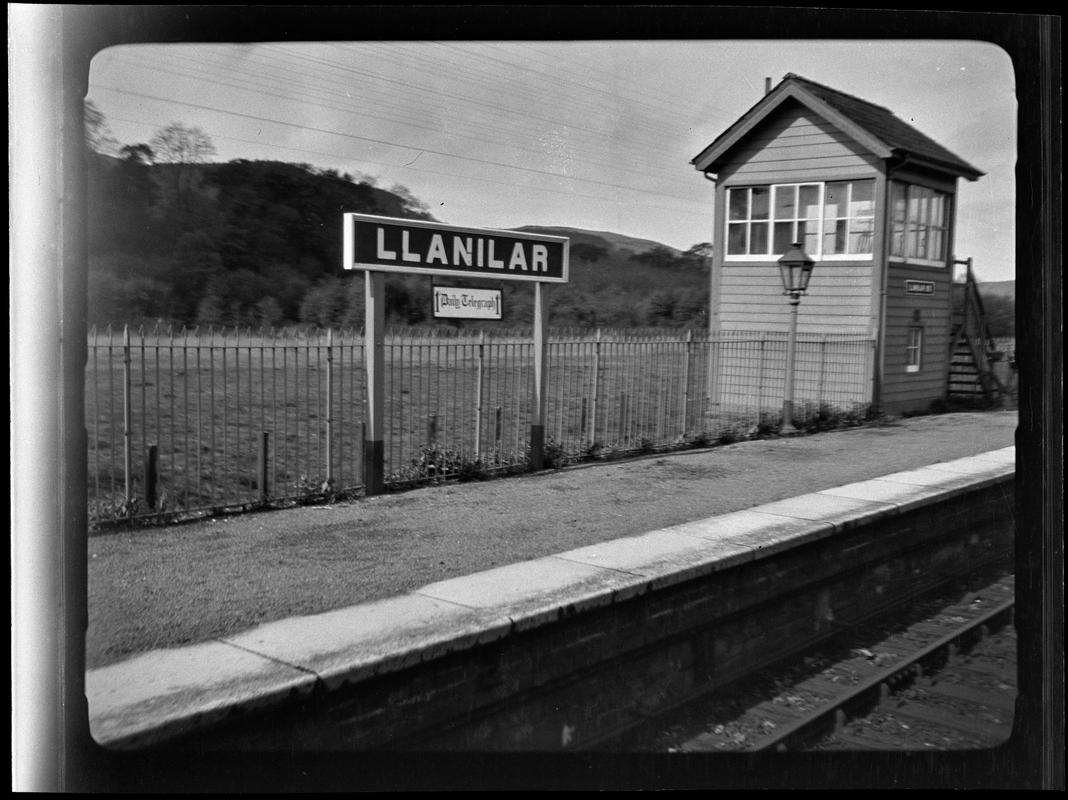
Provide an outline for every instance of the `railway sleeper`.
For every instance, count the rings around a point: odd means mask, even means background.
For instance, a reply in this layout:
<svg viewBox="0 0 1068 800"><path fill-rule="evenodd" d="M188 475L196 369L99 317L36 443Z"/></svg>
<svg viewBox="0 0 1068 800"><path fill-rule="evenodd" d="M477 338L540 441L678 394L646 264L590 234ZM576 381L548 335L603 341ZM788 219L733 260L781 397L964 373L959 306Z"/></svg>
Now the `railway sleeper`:
<svg viewBox="0 0 1068 800"><path fill-rule="evenodd" d="M1005 693L1001 695L985 690L979 690L965 684L951 683L943 681L936 681L922 688L926 691L940 694L948 698L969 702L1001 711L1013 712L1015 708L1015 691Z"/></svg>
<svg viewBox="0 0 1068 800"><path fill-rule="evenodd" d="M894 705L885 712L897 719L903 719L947 729L951 732L958 732L977 739L983 744L991 745L999 743L1007 737L1011 726L1011 721L1004 731L998 726L992 726L989 721L980 720L958 713L933 709L922 704L907 701L902 705Z"/></svg>

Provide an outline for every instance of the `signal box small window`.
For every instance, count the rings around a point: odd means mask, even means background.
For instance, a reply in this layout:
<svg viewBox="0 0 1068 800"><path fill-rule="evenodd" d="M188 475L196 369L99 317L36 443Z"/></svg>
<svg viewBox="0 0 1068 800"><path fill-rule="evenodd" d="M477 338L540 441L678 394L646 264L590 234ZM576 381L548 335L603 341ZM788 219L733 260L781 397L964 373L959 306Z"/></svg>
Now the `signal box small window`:
<svg viewBox="0 0 1068 800"><path fill-rule="evenodd" d="M891 187L891 235L890 255L905 261L927 265L945 266L946 248L948 237L950 198L948 194L923 187L894 181Z"/></svg>
<svg viewBox="0 0 1068 800"><path fill-rule="evenodd" d="M906 372L911 373L919 372L921 364L923 339L923 327L909 327L906 350Z"/></svg>

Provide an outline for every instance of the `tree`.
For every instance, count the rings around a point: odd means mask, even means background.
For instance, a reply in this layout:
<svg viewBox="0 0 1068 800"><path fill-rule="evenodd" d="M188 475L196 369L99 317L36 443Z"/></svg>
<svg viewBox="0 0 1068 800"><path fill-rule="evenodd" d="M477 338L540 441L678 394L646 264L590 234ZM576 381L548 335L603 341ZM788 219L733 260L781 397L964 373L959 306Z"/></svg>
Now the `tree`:
<svg viewBox="0 0 1068 800"><path fill-rule="evenodd" d="M272 296L267 296L256 303L255 310L256 319L262 327L271 328L281 323L284 317L282 309L277 300Z"/></svg>
<svg viewBox="0 0 1068 800"><path fill-rule="evenodd" d="M430 293L426 291L420 276L401 276L388 276L384 283L385 293L385 308L388 319L392 324L403 325L416 325L425 321L430 307Z"/></svg>
<svg viewBox="0 0 1068 800"><path fill-rule="evenodd" d="M674 320L678 302L678 298L675 292L670 290L664 290L654 293L649 299L646 314L646 323L653 326L662 325L671 325Z"/></svg>
<svg viewBox="0 0 1068 800"><path fill-rule="evenodd" d="M590 243L579 242L571 246L570 251L570 255L577 260L587 263L594 262L606 257L608 254L608 248Z"/></svg>
<svg viewBox="0 0 1068 800"><path fill-rule="evenodd" d="M340 324L344 316L347 302L345 282L340 278L325 278L306 293L301 303L300 312L301 322L322 327L326 327Z"/></svg>
<svg viewBox="0 0 1068 800"><path fill-rule="evenodd" d="M197 308L196 320L198 325L209 326L215 326L224 323L224 313L223 304L219 297L213 294L207 294L200 299Z"/></svg>
<svg viewBox="0 0 1068 800"><path fill-rule="evenodd" d="M144 143L130 145L125 145L119 151L122 158L128 163L140 166L145 166L153 164L155 160L155 155L150 146Z"/></svg>
<svg viewBox="0 0 1068 800"><path fill-rule="evenodd" d="M632 256L631 259L637 263L660 268L667 268L675 265L676 261L676 255L674 251L667 247L662 245L656 245L650 249Z"/></svg>
<svg viewBox="0 0 1068 800"><path fill-rule="evenodd" d="M152 210L156 202L156 184L144 159L149 158L147 145L128 145L118 151L119 159L99 156L86 158L89 199L87 206L88 212L90 253L120 252L147 254L159 248L154 248Z"/></svg>
<svg viewBox="0 0 1068 800"><path fill-rule="evenodd" d="M209 156L215 155L216 150L209 136L198 127L188 127L177 121L159 130L148 143L158 163L191 164L204 163Z"/></svg>
<svg viewBox="0 0 1068 800"><path fill-rule="evenodd" d="M174 300L171 311L171 316L184 321L195 318L198 314L198 300L212 278L221 272L222 263L211 237L206 231L196 231L182 235L174 244L170 260L171 266L169 277L173 290Z"/></svg>
<svg viewBox="0 0 1068 800"><path fill-rule="evenodd" d="M692 246L683 254L682 258L686 265L694 269L702 269L711 265L714 251L714 247L712 243L708 242L702 242Z"/></svg>
<svg viewBox="0 0 1068 800"><path fill-rule="evenodd" d="M394 184L389 191L400 199L402 207L402 212L403 216L417 219L422 219L427 220L432 219L427 205L416 197L412 191L406 187L400 184Z"/></svg>
<svg viewBox="0 0 1068 800"><path fill-rule="evenodd" d="M272 290L271 294L278 301L281 312L281 321L298 321L300 304L311 285L311 281L299 272L286 264L275 262L268 263L264 269L263 274Z"/></svg>
<svg viewBox="0 0 1068 800"><path fill-rule="evenodd" d="M991 294L982 298L983 305L986 319L991 335L995 337L1009 337L1015 335L1015 306L1013 298L1000 295Z"/></svg>
<svg viewBox="0 0 1068 800"><path fill-rule="evenodd" d="M84 104L84 117L86 146L90 151L104 155L112 155L116 152L118 145L117 140L112 136L104 116L91 101L86 100Z"/></svg>
<svg viewBox="0 0 1068 800"><path fill-rule="evenodd" d="M156 164L164 167L159 174L165 188L164 200L176 213L173 218L180 232L196 227L195 212L196 188L193 184L199 175L199 165L216 152L209 136L198 127L189 127L177 122L173 122L160 130L149 140L149 146L154 155Z"/></svg>

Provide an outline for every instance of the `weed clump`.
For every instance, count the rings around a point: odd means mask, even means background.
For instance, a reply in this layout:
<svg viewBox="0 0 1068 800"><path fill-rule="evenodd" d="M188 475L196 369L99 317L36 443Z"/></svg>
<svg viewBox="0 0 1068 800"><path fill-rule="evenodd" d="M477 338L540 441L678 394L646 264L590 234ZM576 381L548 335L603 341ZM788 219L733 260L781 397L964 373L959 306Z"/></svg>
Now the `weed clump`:
<svg viewBox="0 0 1068 800"><path fill-rule="evenodd" d="M465 454L449 449L429 445L423 447L409 462L409 464L391 474L388 483L426 483L435 484L450 480L457 480L462 482L485 479L487 470L481 459L469 457Z"/></svg>

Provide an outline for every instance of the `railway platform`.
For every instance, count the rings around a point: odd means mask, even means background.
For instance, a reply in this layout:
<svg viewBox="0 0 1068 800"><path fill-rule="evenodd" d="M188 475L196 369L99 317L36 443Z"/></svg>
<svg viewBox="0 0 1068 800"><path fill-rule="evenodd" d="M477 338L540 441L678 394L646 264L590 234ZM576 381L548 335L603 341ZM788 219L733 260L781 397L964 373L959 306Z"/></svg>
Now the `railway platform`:
<svg viewBox="0 0 1068 800"><path fill-rule="evenodd" d="M916 521L942 503L964 503L988 489L1010 504L1015 446L984 448L976 438L970 455L947 459L953 448L914 456L905 467L887 452L884 471L876 465L830 485L813 468L834 458L833 450L793 467L819 488L769 500L755 492L735 499L731 510L426 583L413 590L315 614L286 617L188 646L153 650L88 671L86 685L93 739L109 748L136 749L197 738L204 731L219 746L284 747L244 730L228 739L233 722L332 697L347 709L330 734L351 740L345 747L380 746L394 734L404 738L400 719L381 725L391 706L408 706L408 719L423 713L421 701L435 697L452 706L474 703L473 691L489 704L531 689L526 679L562 680L549 675L559 662L599 658L613 648L612 639L632 639L635 632L683 624L675 618L679 610L704 605L762 604L776 591L763 583L798 581L828 560L828 542L875 531L867 542L859 539L842 552L878 546L882 530L896 519ZM679 665L680 653L648 645L654 660L636 668L693 672L692 665ZM567 748L580 723L552 726L553 741L534 741L535 750ZM742 568L750 570L738 588L709 591L709 583ZM830 602L822 589L812 593L811 604L817 611ZM804 552L809 555L785 568L778 559ZM615 620L616 609L624 609L640 622ZM379 739L361 739L363 729L376 729ZM289 724L307 738L304 722L289 720ZM746 654L716 653L723 663Z"/></svg>

